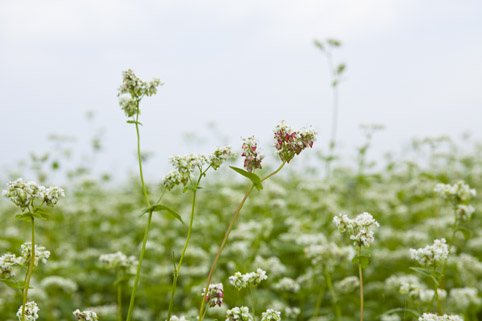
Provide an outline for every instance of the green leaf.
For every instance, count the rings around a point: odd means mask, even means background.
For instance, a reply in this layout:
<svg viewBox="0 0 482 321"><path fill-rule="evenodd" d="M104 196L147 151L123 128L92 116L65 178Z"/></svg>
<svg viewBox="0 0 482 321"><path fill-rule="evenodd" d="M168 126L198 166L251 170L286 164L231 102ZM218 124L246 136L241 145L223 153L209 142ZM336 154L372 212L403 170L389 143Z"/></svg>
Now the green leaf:
<svg viewBox="0 0 482 321"><path fill-rule="evenodd" d="M32 214L28 212L25 213L16 215L16 219L21 219L25 221L30 222L32 221Z"/></svg>
<svg viewBox="0 0 482 321"><path fill-rule="evenodd" d="M437 279L443 276L443 274L432 269L417 267L410 267L410 269L418 273L427 277L431 278L438 287L439 285L439 283Z"/></svg>
<svg viewBox="0 0 482 321"><path fill-rule="evenodd" d="M33 214L32 212L32 216L40 219L47 220L50 215L50 214L47 210L40 208L35 208Z"/></svg>
<svg viewBox="0 0 482 321"><path fill-rule="evenodd" d="M165 211L167 212L177 219L183 224L185 224L184 223L180 215L176 212L168 207L161 204L157 204L145 209L144 209L141 215L141 216L147 213L156 212L160 212Z"/></svg>
<svg viewBox="0 0 482 321"><path fill-rule="evenodd" d="M0 279L0 281L4 282L6 285L14 289L24 289L25 287L25 282L13 279Z"/></svg>
<svg viewBox="0 0 482 321"><path fill-rule="evenodd" d="M242 175L250 179L254 186L259 190L263 189L262 185L261 184L261 178L257 175L253 173L243 170L243 169L232 166L230 166L230 168Z"/></svg>
<svg viewBox="0 0 482 321"><path fill-rule="evenodd" d="M468 240L472 237L472 232L468 227L464 226L458 226L456 230L457 231L461 231L467 241Z"/></svg>
<svg viewBox="0 0 482 321"><path fill-rule="evenodd" d="M366 256L355 256L352 260L352 264L356 264L358 263L360 264L362 268L366 268L369 264L371 259L369 255L364 255Z"/></svg>
<svg viewBox="0 0 482 321"><path fill-rule="evenodd" d="M126 123L133 124L137 124L143 126L142 123L141 123L137 121L132 120L128 120L127 122L126 120Z"/></svg>
<svg viewBox="0 0 482 321"><path fill-rule="evenodd" d="M194 192L195 191L203 188L199 186L196 187L196 188L191 185L187 186L185 186L183 190L183 194L184 193L189 190Z"/></svg>

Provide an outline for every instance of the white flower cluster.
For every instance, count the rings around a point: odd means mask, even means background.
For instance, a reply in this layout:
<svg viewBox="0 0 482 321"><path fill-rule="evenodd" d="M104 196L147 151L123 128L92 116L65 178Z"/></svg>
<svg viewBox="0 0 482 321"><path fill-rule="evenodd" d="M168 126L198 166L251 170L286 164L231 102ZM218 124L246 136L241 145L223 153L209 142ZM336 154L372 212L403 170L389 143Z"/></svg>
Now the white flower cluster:
<svg viewBox="0 0 482 321"><path fill-rule="evenodd" d="M39 318L38 313L40 310L37 305L34 301L30 301L25 304L24 317L24 321L34 321L38 319ZM22 316L22 311L23 305L21 305L16 315L19 319L20 321Z"/></svg>
<svg viewBox="0 0 482 321"><path fill-rule="evenodd" d="M429 313L425 313L417 319L419 320L417 321L462 321L464 320L460 317L456 315L447 315L445 314L440 316L435 314Z"/></svg>
<svg viewBox="0 0 482 321"><path fill-rule="evenodd" d="M162 84L159 79L155 78L148 82L144 82L137 77L131 69L127 70L122 73L123 81L121 85L118 90L119 101L120 107L125 111L126 116L130 117L136 114L138 106L138 103L143 96L151 96L157 93L157 87L161 86Z"/></svg>
<svg viewBox="0 0 482 321"><path fill-rule="evenodd" d="M472 216L475 211L474 207L470 205L460 204L458 206L457 204L456 212L457 218L461 220L462 221L470 221L470 220Z"/></svg>
<svg viewBox="0 0 482 321"><path fill-rule="evenodd" d="M98 317L96 313L91 311L82 311L82 312L78 309L73 312L73 314L77 320L86 321L98 321Z"/></svg>
<svg viewBox="0 0 482 321"><path fill-rule="evenodd" d="M14 204L18 206L23 210L33 203L35 200L39 200L47 205L52 207L55 206L60 198L65 196L64 190L62 188L50 186L51 187L46 187L39 185L35 182L31 181L24 182L22 178L20 178L12 182L7 183L8 190L3 190L2 195L10 199Z"/></svg>
<svg viewBox="0 0 482 321"><path fill-rule="evenodd" d="M178 317L176 315L172 315L170 319L170 321L188 321L184 316Z"/></svg>
<svg viewBox="0 0 482 321"><path fill-rule="evenodd" d="M421 248L416 250L414 249L410 249L410 254L412 259L414 259L418 261L420 265L425 266L434 265L441 262L447 258L449 253L448 250L448 245L446 244L446 240L443 238L439 240L435 240L433 245L426 246L425 248Z"/></svg>
<svg viewBox="0 0 482 321"><path fill-rule="evenodd" d="M482 304L482 300L478 296L478 290L475 288L453 288L450 292L450 297L454 303L455 306L462 311L466 310L471 306L479 306Z"/></svg>
<svg viewBox="0 0 482 321"><path fill-rule="evenodd" d="M289 292L296 293L300 290L300 286L298 282L297 281L290 278L284 277L276 284L275 285L274 287L279 290Z"/></svg>
<svg viewBox="0 0 482 321"><path fill-rule="evenodd" d="M235 307L231 309L226 312L226 321L253 321L253 317L250 315L248 307L244 306L240 307Z"/></svg>
<svg viewBox="0 0 482 321"><path fill-rule="evenodd" d="M174 155L170 159L171 164L175 169L167 173L163 181L163 185L169 190L180 184L186 185L191 178L191 175L195 169L203 170L203 166L207 165L216 170L226 161L230 158L235 157L235 155L232 151L230 146L225 146L221 147L218 147L212 154L207 156L203 154L197 155L192 153L184 156Z"/></svg>
<svg viewBox="0 0 482 321"><path fill-rule="evenodd" d="M122 253L123 252L118 251L118 252L110 254L102 254L99 259L100 263L109 269L128 268L135 267L139 264L138 263L137 259L133 256L129 256L129 257Z"/></svg>
<svg viewBox="0 0 482 321"><path fill-rule="evenodd" d="M314 142L317 131L311 126L306 129L302 129L298 131L293 131L292 128L285 124L282 120L281 123L276 126L274 130L274 136L276 152L282 161L286 161L289 162L293 156L301 153L301 151L308 147L312 147Z"/></svg>
<svg viewBox="0 0 482 321"><path fill-rule="evenodd" d="M272 309L268 309L267 311L262 313L262 316L261 321L280 321L281 319L281 312L276 311Z"/></svg>
<svg viewBox="0 0 482 321"><path fill-rule="evenodd" d="M27 265L31 263L30 262L32 254L32 246L31 242L28 242L21 245L21 256L18 260L19 264L23 265ZM40 260L45 265L47 262L48 257L49 258L51 253L44 247L35 245L35 251L34 266L37 267Z"/></svg>
<svg viewBox="0 0 482 321"><path fill-rule="evenodd" d="M346 215L339 214L339 215L334 217L333 221L340 233L346 232L350 235L350 239L354 241L354 246L359 246L370 247L370 244L374 242L374 234L373 230L375 227L379 227L379 224L373 217L370 213L365 212L358 215L355 219L351 219Z"/></svg>
<svg viewBox="0 0 482 321"><path fill-rule="evenodd" d="M404 295L408 294L411 298L415 299L419 297L419 293L421 289L421 285L419 280L416 276L410 275L401 275L403 276L392 275L385 281L388 288L395 289L401 294Z"/></svg>
<svg viewBox="0 0 482 321"><path fill-rule="evenodd" d="M218 283L216 284L210 284L209 286L209 290L206 297L206 301L209 305L211 307L219 306L220 307L223 301L224 294L223 289L223 285L222 283ZM203 288L202 296L204 297L206 289L207 288Z"/></svg>
<svg viewBox="0 0 482 321"><path fill-rule="evenodd" d="M245 158L244 162L244 166L248 172L252 172L253 170L262 168L261 163L265 156L259 152L261 151L258 148L258 140L253 136L247 138L242 138L243 142L242 147L243 152L241 156Z"/></svg>
<svg viewBox="0 0 482 321"><path fill-rule="evenodd" d="M469 185L465 184L462 180L453 185L440 183L435 186L434 191L436 194L445 199L453 201L457 203L465 203L469 201L476 195L476 189L471 189Z"/></svg>
<svg viewBox="0 0 482 321"><path fill-rule="evenodd" d="M14 266L20 264L22 261L13 254L9 253L8 253L1 256L0 257L0 279L8 279L13 278L15 277Z"/></svg>
<svg viewBox="0 0 482 321"><path fill-rule="evenodd" d="M340 293L342 293L347 294L352 292L361 285L360 284L358 277L353 276L349 276L339 281L335 284L335 286Z"/></svg>
<svg viewBox="0 0 482 321"><path fill-rule="evenodd" d="M244 274L239 273L241 272L236 272L234 275L229 277L229 280L232 285L236 287L236 289L241 290L241 289L256 286L262 281L267 279L268 277L265 271L259 268L258 268L256 272L252 272Z"/></svg>
<svg viewBox="0 0 482 321"><path fill-rule="evenodd" d="M47 289L61 289L65 292L70 293L77 291L77 287L78 288L76 283L70 279L58 276L51 276L44 278L41 282L41 284L42 288Z"/></svg>

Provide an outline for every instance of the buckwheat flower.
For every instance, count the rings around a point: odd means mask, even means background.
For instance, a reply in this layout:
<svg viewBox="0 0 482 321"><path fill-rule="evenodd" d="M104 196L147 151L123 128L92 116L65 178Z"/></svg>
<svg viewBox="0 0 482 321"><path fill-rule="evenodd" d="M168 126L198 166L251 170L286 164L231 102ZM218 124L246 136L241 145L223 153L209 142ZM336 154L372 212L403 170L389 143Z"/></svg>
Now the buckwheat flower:
<svg viewBox="0 0 482 321"><path fill-rule="evenodd" d="M38 319L39 318L38 313L40 310L37 305L34 301L30 301L25 304L24 317L24 321L34 321ZM20 321L21 319L23 306L21 305L16 315L19 319Z"/></svg>
<svg viewBox="0 0 482 321"><path fill-rule="evenodd" d="M280 321L281 319L281 312L276 311L272 309L268 309L267 311L262 313L262 316L261 321Z"/></svg>
<svg viewBox="0 0 482 321"><path fill-rule="evenodd" d="M419 320L417 321L462 321L464 320L460 317L456 315L447 315L445 314L440 316L436 314L430 313L425 313L417 319Z"/></svg>
<svg viewBox="0 0 482 321"><path fill-rule="evenodd" d="M187 182L179 172L178 170L171 170L171 171L167 173L162 183L168 191L172 190L174 187L180 184L184 184L183 185L187 184Z"/></svg>
<svg viewBox="0 0 482 321"><path fill-rule="evenodd" d="M268 278L265 271L261 269L258 268L256 272L252 272L244 274L239 273L241 272L236 272L234 275L229 277L229 280L232 285L236 287L236 289L240 290L244 288L257 286L260 282L267 279Z"/></svg>
<svg viewBox="0 0 482 321"><path fill-rule="evenodd" d="M7 183L8 190L2 190L2 195L9 199L17 206L24 210L37 198L39 198L39 187L36 183L32 181L24 182L22 178Z"/></svg>
<svg viewBox="0 0 482 321"><path fill-rule="evenodd" d="M370 244L374 242L374 234L373 229L380 226L379 224L373 217L370 213L365 212L360 214L354 219L350 219L345 215L340 214L334 217L333 221L340 233L346 232L350 235L350 239L354 241L353 244L356 246L370 247Z"/></svg>
<svg viewBox="0 0 482 321"><path fill-rule="evenodd" d="M344 278L340 281L338 281L335 285L339 292L346 294L353 292L354 290L360 286L360 283L358 277L352 276Z"/></svg>
<svg viewBox="0 0 482 321"><path fill-rule="evenodd" d="M170 321L188 321L184 316L178 317L176 315L172 315L170 319Z"/></svg>
<svg viewBox="0 0 482 321"><path fill-rule="evenodd" d="M294 155L298 155L303 150L307 147L312 147L317 133L311 126L307 129L303 129L299 131L293 131L293 129L287 125L282 120L281 123L276 126L274 130L274 136L276 152L282 161L290 161Z"/></svg>
<svg viewBox="0 0 482 321"><path fill-rule="evenodd" d="M253 321L253 317L251 316L249 312L249 308L245 306L241 306L243 307L236 307L227 311L226 314L226 321Z"/></svg>
<svg viewBox="0 0 482 321"><path fill-rule="evenodd" d="M284 291L295 293L296 293L300 290L300 286L297 281L290 278L284 277L276 284L275 285L274 287L279 290Z"/></svg>
<svg viewBox="0 0 482 321"><path fill-rule="evenodd" d="M91 311L82 311L82 312L78 309L73 312L73 314L77 320L86 321L98 321L98 317L96 313Z"/></svg>
<svg viewBox="0 0 482 321"><path fill-rule="evenodd" d="M119 104L121 108L125 113L127 117L131 117L135 115L137 111L137 104L138 104L137 100L131 97L125 96L123 96L119 98Z"/></svg>
<svg viewBox="0 0 482 321"><path fill-rule="evenodd" d="M19 261L14 254L8 253L1 256L0 257L0 279L10 279L15 277L15 273L13 269L15 265L19 264Z"/></svg>
<svg viewBox="0 0 482 321"><path fill-rule="evenodd" d="M236 156L236 154L232 152L231 147L232 146L225 146L221 147L218 147L212 154L208 156L207 161L208 164L215 170L216 170L225 162L230 158L232 158Z"/></svg>
<svg viewBox="0 0 482 321"><path fill-rule="evenodd" d="M482 305L482 300L478 296L478 290L475 288L453 288L450 292L450 298L453 302L456 307L462 311L467 310L470 306L474 306L474 307Z"/></svg>
<svg viewBox="0 0 482 321"><path fill-rule="evenodd" d="M453 185L440 183L435 186L434 191L436 194L445 199L453 201L457 203L465 203L471 200L476 194L476 189L471 189L469 185L465 184L462 180Z"/></svg>
<svg viewBox="0 0 482 321"><path fill-rule="evenodd" d="M443 238L439 240L435 240L433 245L427 246L425 248L421 248L416 250L414 249L410 249L410 254L412 259L414 259L418 261L420 265L424 266L428 266L437 264L441 262L447 258L449 253L448 250L448 245L446 244L446 240Z"/></svg>
<svg viewBox="0 0 482 321"><path fill-rule="evenodd" d="M470 220L472 216L475 211L474 207L470 205L468 205L458 204L456 210L456 214L459 219L463 221L470 221Z"/></svg>
<svg viewBox="0 0 482 321"><path fill-rule="evenodd" d="M209 289L206 297L206 301L209 305L211 307L219 306L220 307L223 301L224 294L223 289L223 285L222 283L218 283L216 284L211 284L209 285ZM202 294L203 298L204 297L206 289L204 287Z"/></svg>
<svg viewBox="0 0 482 321"><path fill-rule="evenodd" d="M32 253L32 246L31 242L28 242L21 245L21 256L19 259L19 264L24 265L29 265L31 259ZM35 252L34 267L37 267L40 260L45 265L47 262L48 257L49 258L51 253L44 247L35 245Z"/></svg>
<svg viewBox="0 0 482 321"><path fill-rule="evenodd" d="M123 252L118 251L118 252L110 254L104 254L100 256L99 260L102 265L109 269L126 268L137 267L138 263L137 259L133 256L129 257L122 253Z"/></svg>
<svg viewBox="0 0 482 321"><path fill-rule="evenodd" d="M326 268L332 269L334 265L344 261L350 260L356 253L352 246L343 247L339 247L336 243L331 242L324 244L320 245L316 244L310 246L304 249L305 255L310 259L312 264L315 265L323 264Z"/></svg>
<svg viewBox="0 0 482 321"><path fill-rule="evenodd" d="M56 205L58 201L61 197L65 197L65 194L63 189L58 187L51 186L47 188L42 188L41 193L40 193L46 205L52 207Z"/></svg>
<svg viewBox="0 0 482 321"><path fill-rule="evenodd" d="M253 170L262 168L261 163L265 156L261 154L258 148L258 141L252 136L248 138L242 138L243 142L242 147L243 152L241 156L245 158L244 162L244 166L248 172L252 172Z"/></svg>

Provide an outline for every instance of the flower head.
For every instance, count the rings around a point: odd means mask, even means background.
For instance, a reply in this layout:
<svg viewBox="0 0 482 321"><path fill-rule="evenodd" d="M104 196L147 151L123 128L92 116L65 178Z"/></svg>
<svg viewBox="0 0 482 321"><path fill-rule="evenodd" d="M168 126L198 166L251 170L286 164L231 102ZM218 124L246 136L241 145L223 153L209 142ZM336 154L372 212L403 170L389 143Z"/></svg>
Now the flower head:
<svg viewBox="0 0 482 321"><path fill-rule="evenodd" d="M64 191L62 188L50 186L48 188L37 184L36 182L30 181L24 182L22 178L17 179L17 180L7 183L8 189L3 191L2 194L23 210L24 210L36 200L43 202L47 205L52 207L57 204L58 200L62 197L66 197Z"/></svg>
<svg viewBox="0 0 482 321"><path fill-rule="evenodd" d="M374 233L373 229L380 226L379 224L373 217L370 213L365 212L358 215L355 219L351 219L346 215L339 214L339 215L334 217L333 221L340 233L346 232L350 235L350 239L354 241L353 245L357 246L370 247L370 244L374 242Z"/></svg>
<svg viewBox="0 0 482 321"><path fill-rule="evenodd" d="M429 313L425 313L417 319L419 320L417 321L463 321L463 319L456 315L447 315L445 314L440 316L436 314Z"/></svg>
<svg viewBox="0 0 482 321"><path fill-rule="evenodd" d="M425 266L434 265L441 262L447 258L449 253L448 248L448 244L447 246L446 241L443 237L442 239L434 241L433 245L426 246L425 248L414 249L410 249L411 258L417 260L419 264Z"/></svg>
<svg viewBox="0 0 482 321"><path fill-rule="evenodd" d="M137 259L133 256L128 257L124 254L122 252L118 251L118 252L110 254L104 254L100 256L99 260L102 265L109 269L128 268L135 267L139 264L138 263Z"/></svg>
<svg viewBox="0 0 482 321"><path fill-rule="evenodd" d="M38 313L40 310L37 305L34 301L30 301L25 304L24 316L24 320L27 321L34 321L38 319L39 318ZM23 306L20 306L20 307L16 315L19 319L20 321L22 318L22 314Z"/></svg>
<svg viewBox="0 0 482 321"><path fill-rule="evenodd" d="M78 309L73 312L73 314L77 320L86 321L98 321L98 318L96 313L91 311L82 311L82 312Z"/></svg>
<svg viewBox="0 0 482 321"><path fill-rule="evenodd" d="M262 316L261 321L280 321L281 319L281 312L276 311L272 309L268 309L267 311L262 313Z"/></svg>
<svg viewBox="0 0 482 321"><path fill-rule="evenodd" d="M249 308L245 306L241 306L243 307L236 307L226 312L226 321L253 321L253 317L251 316L249 312Z"/></svg>
<svg viewBox="0 0 482 321"><path fill-rule="evenodd" d="M14 269L13 271L14 266L19 264L19 258L16 258L15 254L8 253L1 256L0 257L0 279L10 279L14 277L16 277L15 276Z"/></svg>
<svg viewBox="0 0 482 321"><path fill-rule="evenodd" d="M18 260L19 264L24 265L28 265L30 262L32 255L32 246L31 242L28 242L21 245L21 256ZM37 267L40 260L45 265L47 262L48 257L49 258L51 253L44 247L35 245L35 253L34 266Z"/></svg>
<svg viewBox="0 0 482 321"><path fill-rule="evenodd" d="M465 184L462 180L453 185L440 183L435 186L434 191L435 193L444 199L450 200L456 203L466 203L470 201L476 194L476 189L471 189L469 185Z"/></svg>
<svg viewBox="0 0 482 321"><path fill-rule="evenodd" d="M262 281L267 279L268 278L265 271L259 268L258 268L256 272L252 272L244 274L239 273L241 272L236 272L234 275L229 277L229 282L239 290L250 287L256 286Z"/></svg>
<svg viewBox="0 0 482 321"><path fill-rule="evenodd" d="M242 147L243 152L241 156L245 158L244 162L244 166L248 172L252 172L253 170L262 168L261 163L265 156L260 153L260 149L258 147L258 140L256 140L254 136L252 136L248 138L242 138L243 142Z"/></svg>
<svg viewBox="0 0 482 321"><path fill-rule="evenodd" d="M224 293L223 289L223 285L222 283L218 283L216 284L211 284L210 283L208 292L206 296L206 301L209 305L211 307L219 306L220 307L223 301ZM206 289L204 287L202 294L203 297L205 294Z"/></svg>
<svg viewBox="0 0 482 321"><path fill-rule="evenodd" d="M301 153L301 151L308 147L312 147L317 133L312 126L306 129L302 129L298 131L294 131L290 126L286 125L284 121L280 121L282 122L276 126L274 130L274 134L275 146L278 155L282 161L289 162L293 156Z"/></svg>

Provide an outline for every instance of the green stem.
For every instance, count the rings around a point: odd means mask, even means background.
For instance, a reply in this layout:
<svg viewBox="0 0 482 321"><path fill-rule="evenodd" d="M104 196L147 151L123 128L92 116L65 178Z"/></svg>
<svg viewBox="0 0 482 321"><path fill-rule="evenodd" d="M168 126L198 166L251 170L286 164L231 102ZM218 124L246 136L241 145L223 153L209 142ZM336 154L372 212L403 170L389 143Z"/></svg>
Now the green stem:
<svg viewBox="0 0 482 321"><path fill-rule="evenodd" d="M121 321L122 321L122 284L120 281L119 284L117 286L117 297L118 315L118 320Z"/></svg>
<svg viewBox="0 0 482 321"><path fill-rule="evenodd" d="M127 321L131 320L132 316L136 293L140 277L140 273L143 259L145 252L148 234L150 228L152 216L152 211L149 213L144 235L141 253L140 252L139 262L138 266L135 280L131 295L127 318ZM139 165L140 177L142 185L143 191L147 206L149 207L151 206L149 201L147 192L143 176L141 155L140 148L140 137L138 124L139 110L139 104L137 107L136 120L137 144L138 159Z"/></svg>
<svg viewBox="0 0 482 321"><path fill-rule="evenodd" d="M204 317L204 309L207 295L214 271L222 251L226 243L230 233L238 216L238 215L244 204L246 200L252 191L255 185L251 185L249 189L246 193L238 207L225 234L225 236L217 253L213 263L211 267L206 286L206 290L202 300L199 316L199 321L202 321ZM286 161L284 161L277 170L276 170L262 179L261 178L261 182L262 182L271 177L280 171L286 163Z"/></svg>
<svg viewBox="0 0 482 321"><path fill-rule="evenodd" d="M327 285L329 289L330 293L332 297L332 302L337 318L338 321L341 321L341 312L340 307L338 303L338 299L333 287L331 275L328 270L329 269L325 267L325 276L327 281Z"/></svg>
<svg viewBox="0 0 482 321"><path fill-rule="evenodd" d="M320 288L320 291L317 298L315 305L314 311L313 318L317 318L319 314L319 312L323 299L326 287L326 283L324 282L323 282Z"/></svg>
<svg viewBox="0 0 482 321"><path fill-rule="evenodd" d="M255 305L254 300L252 287L250 285L249 289L251 302L252 307L252 311L253 319L256 320Z"/></svg>
<svg viewBox="0 0 482 321"><path fill-rule="evenodd" d="M24 321L25 317L25 309L27 301L28 292L31 276L34 268L35 254L35 231L34 218L32 215L32 226L31 224L32 230L32 252L30 260L29 268L28 269L25 287L24 289L23 300L21 319L21 321Z"/></svg>
<svg viewBox="0 0 482 321"><path fill-rule="evenodd" d="M195 209L196 196L197 188L200 182L203 175L202 171L193 191L193 196L191 214L190 221L187 238L178 264L174 271L174 276L171 293L170 301L168 311L167 321L171 319L172 310L174 301L174 297L176 290L177 282L180 270L186 250L187 250L188 245L191 235L194 217Z"/></svg>
<svg viewBox="0 0 482 321"><path fill-rule="evenodd" d="M436 279L435 279L434 280L434 295L436 299L438 312L440 314L442 314L442 309L438 293L438 287ZM436 270L436 265L434 265L434 274L435 275ZM436 277L434 276L434 278Z"/></svg>
<svg viewBox="0 0 482 321"><path fill-rule="evenodd" d="M363 289L363 282L362 267L360 261L358 262L359 272L360 290L360 321L363 321L364 306ZM359 246L357 249L357 256L360 256L361 249Z"/></svg>

